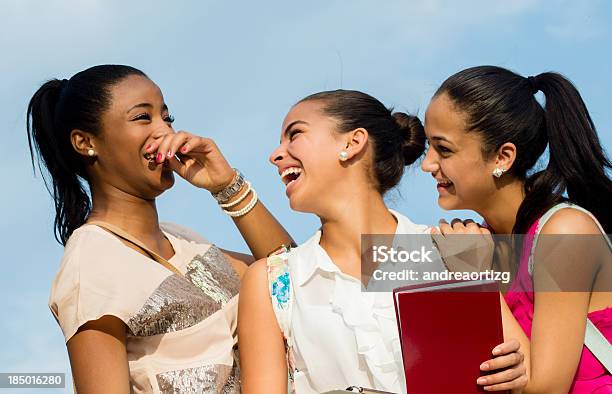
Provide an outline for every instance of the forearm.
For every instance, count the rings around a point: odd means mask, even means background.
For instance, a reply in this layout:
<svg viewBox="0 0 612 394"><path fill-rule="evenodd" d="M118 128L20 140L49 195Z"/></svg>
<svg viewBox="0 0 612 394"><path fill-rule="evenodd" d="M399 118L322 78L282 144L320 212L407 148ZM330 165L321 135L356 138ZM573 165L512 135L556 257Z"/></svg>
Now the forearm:
<svg viewBox="0 0 612 394"><path fill-rule="evenodd" d="M233 218L235 224L243 237L255 259L265 258L271 252L277 249L282 245L289 245L294 243L293 239L283 227L267 209L260 200L247 215L237 218Z"/></svg>
<svg viewBox="0 0 612 394"><path fill-rule="evenodd" d="M277 220L267 209L262 202L258 200L254 207L245 215L237 217L232 217L233 220L255 259L265 258L271 252L277 249L282 245L289 245L294 242L292 238ZM238 211L247 206L253 197L253 191L250 191L248 195L244 198L238 204L226 209L229 211ZM225 204L229 204L240 199L246 189L246 184L241 190Z"/></svg>

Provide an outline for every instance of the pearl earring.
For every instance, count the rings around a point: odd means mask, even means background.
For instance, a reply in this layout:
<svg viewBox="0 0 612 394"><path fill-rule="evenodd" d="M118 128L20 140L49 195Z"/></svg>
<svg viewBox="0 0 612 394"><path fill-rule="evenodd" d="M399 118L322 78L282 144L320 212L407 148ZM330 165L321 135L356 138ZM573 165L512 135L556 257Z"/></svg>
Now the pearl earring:
<svg viewBox="0 0 612 394"><path fill-rule="evenodd" d="M493 174L496 178L500 178L506 171L506 170L502 168L497 167L493 170Z"/></svg>
<svg viewBox="0 0 612 394"><path fill-rule="evenodd" d="M89 157L93 157L95 155L95 151L93 149L89 149L87 152L87 153Z"/></svg>
<svg viewBox="0 0 612 394"><path fill-rule="evenodd" d="M339 153L339 157L341 161L346 161L348 158L348 152L344 150Z"/></svg>

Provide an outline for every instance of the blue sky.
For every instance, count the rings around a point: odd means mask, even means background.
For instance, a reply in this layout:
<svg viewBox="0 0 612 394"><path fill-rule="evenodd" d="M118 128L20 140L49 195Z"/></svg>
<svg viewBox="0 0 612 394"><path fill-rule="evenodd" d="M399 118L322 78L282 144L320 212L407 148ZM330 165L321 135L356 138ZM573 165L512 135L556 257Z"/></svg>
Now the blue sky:
<svg viewBox="0 0 612 394"><path fill-rule="evenodd" d="M612 150L612 121L609 108L611 84L612 3L603 1L522 0L512 1L280 1L258 2L188 1L47 0L4 0L0 28L0 106L3 120L0 135L6 156L0 168L3 183L0 204L4 224L0 230L2 265L0 307L5 317L0 320L0 372L70 372L63 337L47 307L49 288L61 258L62 247L53 240L53 206L39 175L34 178L29 159L24 119L27 102L39 85L51 77L66 78L91 65L106 63L129 64L142 69L161 87L179 128L214 138L233 166L240 168L253 183L264 202L299 242L304 240L318 227L315 217L290 211L281 182L267 158L278 140L282 119L291 105L306 94L339 87L367 91L390 107L422 115L433 92L446 77L465 67L484 64L502 65L527 76L550 70L563 73L577 85L590 110L606 150ZM159 199L160 218L190 226L226 249L247 250L229 218L225 217L207 193L179 182ZM419 223L431 223L455 216L436 207L436 188L430 176L415 168L408 171L399 189L388 196L389 204Z"/></svg>

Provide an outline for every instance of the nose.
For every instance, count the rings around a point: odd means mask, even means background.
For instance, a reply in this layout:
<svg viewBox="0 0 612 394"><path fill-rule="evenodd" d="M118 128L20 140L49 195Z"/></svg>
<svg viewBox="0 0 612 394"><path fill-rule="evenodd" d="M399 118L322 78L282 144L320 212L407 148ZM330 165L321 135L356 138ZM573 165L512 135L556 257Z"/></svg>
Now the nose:
<svg viewBox="0 0 612 394"><path fill-rule="evenodd" d="M421 168L424 172L435 173L439 168L439 164L438 164L436 156L436 152L430 147L429 147L426 152L425 158L424 159L421 164Z"/></svg>
<svg viewBox="0 0 612 394"><path fill-rule="evenodd" d="M271 154L269 157L269 160L271 164L276 165L286 157L286 153L285 149L283 145L279 145Z"/></svg>

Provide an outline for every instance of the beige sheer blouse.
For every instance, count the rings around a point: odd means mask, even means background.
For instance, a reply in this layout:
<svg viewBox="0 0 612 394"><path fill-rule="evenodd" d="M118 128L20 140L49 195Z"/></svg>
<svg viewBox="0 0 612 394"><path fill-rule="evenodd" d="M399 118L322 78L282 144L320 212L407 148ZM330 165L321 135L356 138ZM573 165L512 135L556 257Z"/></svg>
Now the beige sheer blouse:
<svg viewBox="0 0 612 394"><path fill-rule="evenodd" d="M239 279L226 257L218 248L185 227L162 223L162 229L174 248L175 254L169 261L185 275L179 276L149 258L126 246L115 236L95 225L85 225L74 231L67 243L60 267L52 284L49 306L63 332L67 342L84 323L108 315L116 316L128 326L127 349L132 390L137 393L181 393L186 392L209 393L240 393L239 370L234 349L237 343L236 331Z"/></svg>

